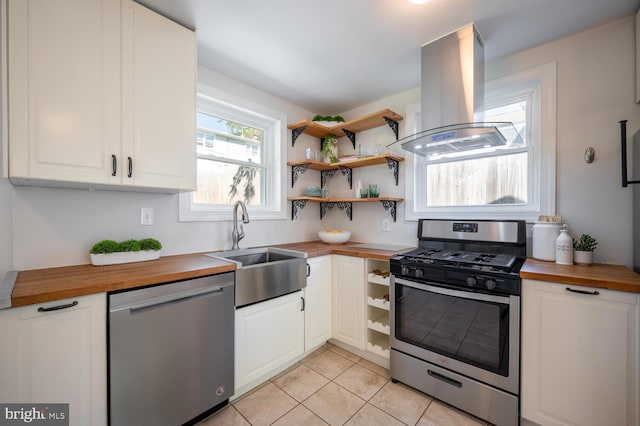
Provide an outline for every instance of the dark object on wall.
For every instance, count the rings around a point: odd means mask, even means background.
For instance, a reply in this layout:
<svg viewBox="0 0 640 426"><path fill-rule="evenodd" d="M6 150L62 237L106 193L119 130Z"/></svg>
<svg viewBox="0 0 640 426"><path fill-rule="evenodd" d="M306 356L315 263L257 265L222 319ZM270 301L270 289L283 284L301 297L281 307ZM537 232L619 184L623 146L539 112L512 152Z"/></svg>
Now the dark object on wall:
<svg viewBox="0 0 640 426"><path fill-rule="evenodd" d="M634 185L633 190L632 230L633 242L633 268L636 273L640 273L640 221L636 220L640 217L640 185ZM622 187L627 187L628 184L635 184L640 183L640 180L627 180L627 163L626 140L626 124L627 120L620 121L621 135L622 181ZM636 174L640 171L640 130L633 135L633 155L632 162L634 166L633 169Z"/></svg>

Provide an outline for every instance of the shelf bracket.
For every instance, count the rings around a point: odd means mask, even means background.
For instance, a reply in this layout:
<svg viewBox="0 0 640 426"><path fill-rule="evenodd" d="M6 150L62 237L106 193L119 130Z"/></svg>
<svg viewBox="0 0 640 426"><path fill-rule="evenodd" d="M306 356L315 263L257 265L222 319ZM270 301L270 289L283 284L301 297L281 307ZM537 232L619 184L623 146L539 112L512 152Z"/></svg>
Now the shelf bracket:
<svg viewBox="0 0 640 426"><path fill-rule="evenodd" d="M321 189L325 187L327 179L332 177L335 175L336 169L331 169L329 170L325 170L321 171Z"/></svg>
<svg viewBox="0 0 640 426"><path fill-rule="evenodd" d="M292 200L292 221L294 221L297 217L297 213L298 209L302 209L306 206L307 200L303 199L304 200Z"/></svg>
<svg viewBox="0 0 640 426"><path fill-rule="evenodd" d="M292 129L292 147L295 146L295 143L297 139L304 131L307 127L308 126L303 126L296 128Z"/></svg>
<svg viewBox="0 0 640 426"><path fill-rule="evenodd" d="M344 176L347 178L349 186L350 189L354 189L352 187L352 169L348 167L343 166L339 166L339 169L343 176Z"/></svg>
<svg viewBox="0 0 640 426"><path fill-rule="evenodd" d="M324 217L328 211L332 210L334 207L338 207L339 210L345 211L350 220L352 220L352 202L320 202L320 220Z"/></svg>
<svg viewBox="0 0 640 426"><path fill-rule="evenodd" d="M396 201L392 200L381 200L381 202L385 210L390 211L391 216L394 222L396 222Z"/></svg>
<svg viewBox="0 0 640 426"><path fill-rule="evenodd" d="M303 163L305 164L296 165L292 166L292 188L294 187L296 182L300 175L304 174L306 171L309 165L308 163Z"/></svg>
<svg viewBox="0 0 640 426"><path fill-rule="evenodd" d="M355 149L356 145L356 133L343 128L344 129L342 129L344 133L352 143L353 148Z"/></svg>
<svg viewBox="0 0 640 426"><path fill-rule="evenodd" d="M398 122L388 117L384 116L383 117L383 118L391 128L394 133L397 141L398 139ZM355 144L354 147L355 149Z"/></svg>
<svg viewBox="0 0 640 426"><path fill-rule="evenodd" d="M396 160L388 157L386 158L388 167L392 170L395 182L395 185L398 186L399 180L399 161Z"/></svg>

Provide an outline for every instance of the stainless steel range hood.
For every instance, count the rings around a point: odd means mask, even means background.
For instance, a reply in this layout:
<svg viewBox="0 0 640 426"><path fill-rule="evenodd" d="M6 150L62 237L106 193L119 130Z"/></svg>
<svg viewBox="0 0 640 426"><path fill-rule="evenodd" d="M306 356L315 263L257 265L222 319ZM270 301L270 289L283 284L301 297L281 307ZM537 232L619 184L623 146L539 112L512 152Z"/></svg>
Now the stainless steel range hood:
<svg viewBox="0 0 640 426"><path fill-rule="evenodd" d="M400 145L403 150L410 151L422 156L443 155L501 146L511 143L522 144L522 140L512 123L504 122L493 122L487 123L483 121L484 99L484 44L474 25L469 24L456 31L422 46L421 51L422 58L421 69L422 80L421 89L422 110L421 117L421 129L427 129L395 142L388 147L396 148Z"/></svg>

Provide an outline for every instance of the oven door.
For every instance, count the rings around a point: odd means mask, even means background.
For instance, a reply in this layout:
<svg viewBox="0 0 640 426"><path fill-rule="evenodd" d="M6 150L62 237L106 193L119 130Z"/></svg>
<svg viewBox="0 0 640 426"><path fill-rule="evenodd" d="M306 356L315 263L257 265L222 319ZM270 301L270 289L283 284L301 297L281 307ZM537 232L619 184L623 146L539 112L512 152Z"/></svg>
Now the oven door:
<svg viewBox="0 0 640 426"><path fill-rule="evenodd" d="M491 295L477 292L446 288L431 282L418 282L392 276L390 293L391 299L391 347L402 352L517 395L519 394L520 297Z"/></svg>

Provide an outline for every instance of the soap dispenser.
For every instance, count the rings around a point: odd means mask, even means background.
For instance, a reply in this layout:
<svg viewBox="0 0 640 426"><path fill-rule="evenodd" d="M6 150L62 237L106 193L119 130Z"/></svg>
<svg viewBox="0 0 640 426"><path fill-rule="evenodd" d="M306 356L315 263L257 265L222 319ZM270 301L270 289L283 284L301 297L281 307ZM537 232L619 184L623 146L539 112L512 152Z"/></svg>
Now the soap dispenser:
<svg viewBox="0 0 640 426"><path fill-rule="evenodd" d="M560 235L556 239L556 264L573 265L573 240L568 231L566 223L560 231Z"/></svg>

